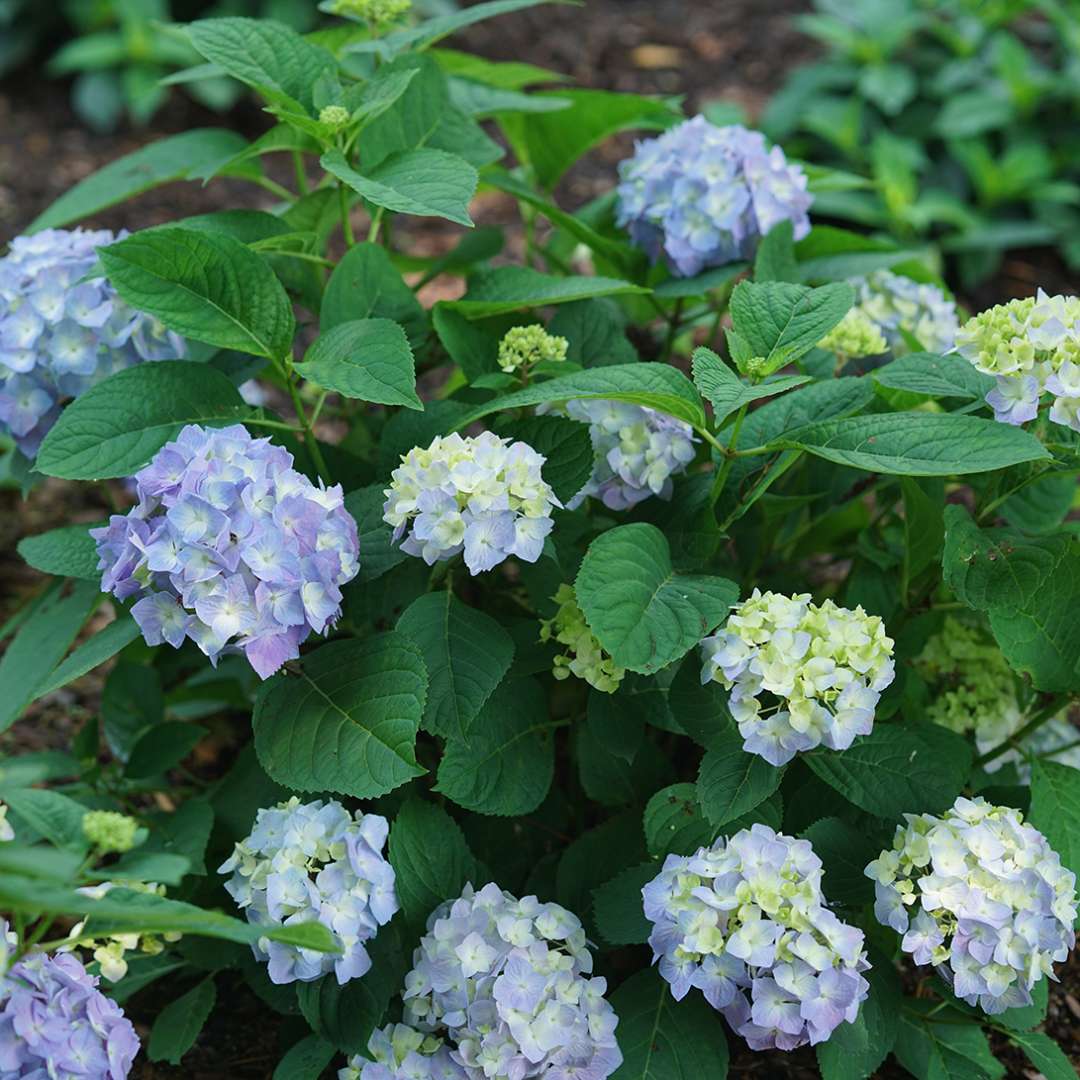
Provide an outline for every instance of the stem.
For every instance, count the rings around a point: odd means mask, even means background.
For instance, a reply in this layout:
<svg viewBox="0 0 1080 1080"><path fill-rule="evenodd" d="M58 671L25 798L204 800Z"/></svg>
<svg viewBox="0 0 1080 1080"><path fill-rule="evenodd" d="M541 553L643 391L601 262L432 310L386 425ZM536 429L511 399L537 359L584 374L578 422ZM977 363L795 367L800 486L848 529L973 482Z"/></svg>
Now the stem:
<svg viewBox="0 0 1080 1080"><path fill-rule="evenodd" d="M269 429L285 431L294 434L300 435L304 434L304 428L282 422L260 418L249 418L242 421L248 425L269 428Z"/></svg>
<svg viewBox="0 0 1080 1080"><path fill-rule="evenodd" d="M382 207L378 207L373 214L368 234L366 239L368 243L374 243L377 241L383 218L384 211Z"/></svg>
<svg viewBox="0 0 1080 1080"><path fill-rule="evenodd" d="M314 254L303 252L282 251L270 251L268 254L310 262L329 269L335 268L337 264L333 260Z"/></svg>
<svg viewBox="0 0 1080 1080"><path fill-rule="evenodd" d="M1050 760L1067 751L1080 747L1080 739L1077 739L1057 748L1051 751L1044 753L1038 755L1039 760Z"/></svg>
<svg viewBox="0 0 1080 1080"><path fill-rule="evenodd" d="M296 197L293 192L290 191L282 185L268 177L262 176L252 176L244 178L268 191L289 202L294 202Z"/></svg>
<svg viewBox="0 0 1080 1080"><path fill-rule="evenodd" d="M1025 487L1044 476L1048 469L1042 468L993 500L978 513L977 521L981 523L999 506Z"/></svg>
<svg viewBox="0 0 1080 1080"><path fill-rule="evenodd" d="M295 409L304 431L305 442L319 476L324 482L331 483L331 477L314 433L311 422L308 418L297 388L293 378L290 364L286 372L287 386Z"/></svg>
<svg viewBox="0 0 1080 1080"><path fill-rule="evenodd" d="M301 196L309 194L309 187L302 154L299 150L292 150L292 157L295 177L298 191Z"/></svg>
<svg viewBox="0 0 1080 1080"><path fill-rule="evenodd" d="M349 200L346 186L340 183L339 188L340 211L343 233L345 241L348 247L352 247L355 243L355 238L352 227L349 214Z"/></svg>
<svg viewBox="0 0 1080 1080"><path fill-rule="evenodd" d="M310 422L313 427L317 422L327 398L329 391L323 390L317 401L311 416Z"/></svg>
<svg viewBox="0 0 1080 1080"><path fill-rule="evenodd" d="M713 504L717 501L723 489L734 462L734 456L728 453L715 477L710 497ZM733 451L737 444L738 439L748 408L748 402L740 407L733 424L728 449Z"/></svg>
<svg viewBox="0 0 1080 1080"><path fill-rule="evenodd" d="M1019 744L1027 737L1060 712L1063 704L1064 695L1056 694L1049 703L1036 713L1032 719L1018 730L1003 743L980 756L974 762L975 766L983 767L1010 749L1019 748Z"/></svg>
<svg viewBox="0 0 1080 1080"><path fill-rule="evenodd" d="M672 313L668 321L668 328L661 354L661 360L666 361L670 358L679 327L684 301L681 297L676 302Z"/></svg>

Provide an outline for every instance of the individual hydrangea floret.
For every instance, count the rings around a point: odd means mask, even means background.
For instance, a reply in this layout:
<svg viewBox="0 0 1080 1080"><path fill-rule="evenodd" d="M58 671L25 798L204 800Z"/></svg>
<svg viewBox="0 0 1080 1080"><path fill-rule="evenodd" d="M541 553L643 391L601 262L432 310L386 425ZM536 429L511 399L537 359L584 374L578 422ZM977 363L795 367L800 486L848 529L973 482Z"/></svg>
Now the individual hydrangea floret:
<svg viewBox="0 0 1080 1080"><path fill-rule="evenodd" d="M103 590L121 599L138 598L131 611L149 645L167 643L177 648L189 637L214 663L223 651L241 651L264 680L299 653L299 646L311 633L322 634L334 625L341 613L341 587L358 573L358 541L355 521L345 509L341 487L319 488L292 467L294 459L285 449L252 437L242 425L210 430L190 424L134 477L138 504L125 515L111 516L108 526L90 531L97 543Z"/></svg>
<svg viewBox="0 0 1080 1080"><path fill-rule="evenodd" d="M917 281L887 270L878 270L865 277L852 279L856 292L856 309L865 315L881 332L894 355L899 356L911 351L910 340L914 340L922 350L934 353L945 353L952 349L959 322L956 304L936 285Z"/></svg>
<svg viewBox="0 0 1080 1080"><path fill-rule="evenodd" d="M464 561L472 575L491 569L512 555L529 563L537 561L553 525L551 508L562 506L540 472L546 459L524 442L512 442L486 431L477 437L464 437L457 433L437 438L426 448L412 448L393 472L390 487L385 490L384 520L394 527L394 541L402 539L401 550L424 559L428 566L464 551Z"/></svg>
<svg viewBox="0 0 1080 1080"><path fill-rule="evenodd" d="M467 885L460 898L439 907L430 917L403 991L405 1025L425 1039L410 1052L431 1062L423 1068L387 1070L394 1033L377 1033L370 1048L377 1063L362 1066L361 1080L414 1077L469 1078L497 1077L604 1080L620 1066L622 1057L615 1038L617 1017L605 997L606 980L590 977L593 963L580 920L561 906L529 896L519 900L492 883L477 891ZM418 1036L399 1036L394 1058ZM461 1070L450 1069L447 1059Z"/></svg>
<svg viewBox="0 0 1080 1080"><path fill-rule="evenodd" d="M699 115L655 138L638 142L633 157L620 163L617 212L618 225L628 228L632 241L655 261L664 252L675 274L690 277L704 270L752 256L760 239L782 220L792 221L795 239L805 238L811 228L807 212L812 200L802 168L788 162L780 146L769 148L763 135L738 125L717 127Z"/></svg>
<svg viewBox="0 0 1080 1080"><path fill-rule="evenodd" d="M377 814L350 813L337 801L305 803L294 797L289 801L258 811L251 834L236 845L234 853L218 870L232 875L224 886L252 924L282 926L316 920L331 930L340 953L318 952L261 938L254 947L255 957L268 962L268 977L276 984L313 980L333 970L339 984L363 976L373 965L365 946L398 910L394 870L382 854L388 832L388 822Z"/></svg>
<svg viewBox="0 0 1080 1080"><path fill-rule="evenodd" d="M541 621L540 641L553 640L566 647L566 652L555 657L552 675L561 680L573 675L584 680L595 689L607 693L615 693L625 674L625 669L618 666L604 650L587 624L583 613L577 602L574 587L568 584L561 584L552 600L560 606L552 619Z"/></svg>
<svg viewBox="0 0 1080 1080"><path fill-rule="evenodd" d="M859 307L851 308L841 321L818 344L819 348L836 353L841 360L847 360L879 355L887 351L889 346L878 325Z"/></svg>
<svg viewBox="0 0 1080 1080"><path fill-rule="evenodd" d="M97 989L98 978L90 975L76 957L67 952L53 956L31 951L4 973L0 964L0 1077L61 1078L85 1077L89 1080L125 1080L140 1046L136 1031L119 1006ZM13 946L6 922L0 919L0 937L6 951Z"/></svg>
<svg viewBox="0 0 1080 1080"><path fill-rule="evenodd" d="M678 1001L697 988L754 1050L794 1048L827 1040L840 1023L854 1021L869 988L861 973L868 969L862 931L839 920L828 908L822 894L822 864L808 841L789 838L760 823L687 856L668 854L661 873L642 889L645 917L654 925L649 940L660 972Z"/></svg>
<svg viewBox="0 0 1080 1080"><path fill-rule="evenodd" d="M653 496L670 499L673 491L673 477L683 474L695 455L693 431L690 425L657 410L616 400L590 399L568 401L560 409L572 419L588 424L594 455L593 472L585 487L567 504L573 510L588 497L598 498L611 510L626 510ZM539 408L540 413L553 410Z"/></svg>
<svg viewBox="0 0 1080 1080"><path fill-rule="evenodd" d="M1016 299L981 312L962 326L956 336L957 351L979 371L996 378L996 387L985 396L993 411L997 420L1018 426L1036 418L1044 392L1050 393L1054 400L1049 413L1050 420L1080 432L1080 297L1058 295L1049 296L1040 288L1034 298Z"/></svg>
<svg viewBox="0 0 1080 1080"><path fill-rule="evenodd" d="M530 369L541 363L559 363L565 361L569 344L566 338L549 334L541 325L514 326L501 339L498 351L498 365L502 371L509 373Z"/></svg>
<svg viewBox="0 0 1080 1080"><path fill-rule="evenodd" d="M1074 925L1077 912L1074 874L1063 867L1043 835L1014 808L994 806L982 798L960 798L944 816L905 814L906 825L897 827L892 847L867 866L865 873L876 882L875 914L882 923L903 934L902 947L917 965L932 965L960 999L991 1014L1032 1003L1031 990L1044 974L1054 978L1053 963L1065 961L1075 942Z"/></svg>
<svg viewBox="0 0 1080 1080"><path fill-rule="evenodd" d="M5 842L14 840L15 836L14 830L11 824L7 819L8 808L6 804L0 802L0 842Z"/></svg>
<svg viewBox="0 0 1080 1080"><path fill-rule="evenodd" d="M391 1024L380 1030L376 1029L371 1035L368 1045L369 1060L361 1055L353 1056L338 1073L338 1080L472 1080L486 1075L478 1070L468 1072L452 1058L450 1049L439 1038L419 1032L403 1024Z"/></svg>
<svg viewBox="0 0 1080 1080"><path fill-rule="evenodd" d="M135 846L138 824L134 818L115 811L96 810L85 813L82 820L83 833L89 843L103 853L123 853Z"/></svg>
<svg viewBox="0 0 1080 1080"><path fill-rule="evenodd" d="M44 436L59 416L64 401L78 396L106 376L141 361L182 358L186 352L183 340L163 327L156 319L127 305L103 277L82 280L97 265L97 248L108 246L128 234L80 230L46 230L12 240L8 254L0 259L0 431L10 434L21 452L34 458Z"/></svg>
<svg viewBox="0 0 1080 1080"><path fill-rule="evenodd" d="M737 606L722 629L702 642L703 661L702 682L717 681L731 692L728 704L744 739L744 749L780 767L799 753L822 745L835 750L846 750L857 736L870 733L880 694L894 679L893 646L880 617L868 615L860 606L851 611L828 600L817 606L808 594L787 596L755 589L751 597ZM771 695L764 704L762 693Z"/></svg>

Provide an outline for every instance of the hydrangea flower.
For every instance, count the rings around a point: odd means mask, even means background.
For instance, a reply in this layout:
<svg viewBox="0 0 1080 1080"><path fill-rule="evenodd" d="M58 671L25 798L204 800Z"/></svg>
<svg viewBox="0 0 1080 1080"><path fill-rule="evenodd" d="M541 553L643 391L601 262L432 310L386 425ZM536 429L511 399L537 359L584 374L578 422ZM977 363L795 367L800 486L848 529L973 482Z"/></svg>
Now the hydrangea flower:
<svg viewBox="0 0 1080 1080"><path fill-rule="evenodd" d="M654 495L670 500L673 488L672 477L683 474L695 455L693 431L690 425L657 410L616 400L590 399L568 401L559 409L572 419L588 424L595 459L592 475L584 488L567 504L571 509L578 508L586 497L598 498L611 510L626 510ZM536 412L553 411L542 407Z"/></svg>
<svg viewBox="0 0 1080 1080"><path fill-rule="evenodd" d="M819 348L836 353L841 360L846 360L879 355L887 351L889 346L879 326L859 307L852 307L844 317L818 344Z"/></svg>
<svg viewBox="0 0 1080 1080"><path fill-rule="evenodd" d="M717 681L730 691L729 706L744 739L744 749L780 767L799 753L822 745L835 750L846 750L858 735L869 734L880 694L894 679L893 646L880 617L868 615L859 605L853 612L828 600L816 606L808 593L791 597L755 589L751 597L737 606L722 629L701 642L704 661L701 682ZM764 691L773 698L766 708L759 699Z"/></svg>
<svg viewBox="0 0 1080 1080"><path fill-rule="evenodd" d="M4 842L14 840L15 836L14 830L11 824L7 819L8 806L0 801L0 842Z"/></svg>
<svg viewBox="0 0 1080 1080"><path fill-rule="evenodd" d="M952 350L959 323L957 309L954 301L934 284L917 282L910 278L883 269L864 277L851 279L856 291L856 310L861 311L882 333L894 355L899 356L911 351L908 338L914 339L924 351L943 353Z"/></svg>
<svg viewBox="0 0 1080 1080"><path fill-rule="evenodd" d="M553 598L559 607L553 618L541 621L540 641L553 640L566 646L566 653L554 657L553 676L561 680L573 675L584 680L596 689L606 693L615 693L625 674L625 669L618 666L604 650L587 624L583 613L576 600L575 590L571 584L561 584Z"/></svg>
<svg viewBox="0 0 1080 1080"><path fill-rule="evenodd" d="M258 811L251 834L236 845L234 853L218 870L232 875L224 886L252 924L281 926L316 920L332 931L340 954L318 952L261 938L254 948L257 959L268 961L268 977L276 984L313 980L332 970L340 984L365 975L372 963L365 946L398 910L394 870L382 854L388 833L388 822L378 814L351 814L337 801L305 803L296 798Z"/></svg>
<svg viewBox="0 0 1080 1080"><path fill-rule="evenodd" d="M1040 288L1035 298L1016 299L981 312L959 328L956 338L957 351L979 371L996 378L996 387L985 396L997 420L1018 426L1036 417L1043 394L1048 391L1054 399L1049 415L1053 421L1080 432L1080 298L1060 295L1049 296Z"/></svg>
<svg viewBox="0 0 1080 1080"><path fill-rule="evenodd" d="M1074 874L1065 869L1043 835L1014 808L993 806L981 798L959 798L944 816L905 814L906 825L897 827L892 847L866 867L866 875L875 881L875 913L879 921L903 935L902 947L918 966L930 964L962 1000L991 1014L1032 1003L1031 990L1044 974L1054 978L1053 963L1064 961L1075 942L1076 896Z"/></svg>
<svg viewBox="0 0 1080 1080"><path fill-rule="evenodd" d="M52 957L40 952L30 952L4 973L0 964L0 1077L85 1077L89 1080L125 1080L140 1046L136 1031L119 1006L97 989L98 979L90 975L76 957L66 952ZM0 935L5 951L14 945L6 923L0 919Z"/></svg>
<svg viewBox="0 0 1080 1080"><path fill-rule="evenodd" d="M450 1080L513 1077L518 1080L541 1076L551 1080L605 1080L623 1061L615 1037L617 1017L605 997L606 980L590 977L593 962L580 921L563 907L529 897L519 900L492 883L477 891L467 885L460 898L437 907L415 953L403 994L405 1027L376 1032L369 1047L374 1063L355 1058L351 1065L364 1080L419 1078Z"/></svg>
<svg viewBox="0 0 1080 1080"><path fill-rule="evenodd" d="M679 1001L694 987L754 1049L790 1049L827 1040L840 1023L853 1022L869 988L861 973L868 969L862 931L839 920L826 906L821 890L822 864L808 841L789 838L760 823L687 856L669 854L659 875L643 888L644 913L653 926L649 941L660 972Z"/></svg>
<svg viewBox="0 0 1080 1080"><path fill-rule="evenodd" d="M0 430L10 434L21 452L34 458L45 434L57 419L63 402L80 394L110 374L144 360L183 358L186 349L182 339L164 328L156 319L127 305L103 277L82 281L97 263L97 248L109 245L128 234L80 230L46 230L12 240L8 254L0 259Z"/></svg>
<svg viewBox="0 0 1080 1080"><path fill-rule="evenodd" d="M190 424L134 477L138 502L126 515L111 516L108 526L90 531L97 543L103 590L123 599L138 597L131 610L148 644L178 647L189 637L215 663L221 651L242 651L262 679L299 655L299 645L312 633L322 634L340 617L341 587L358 573L357 525L345 509L341 487L319 488L292 467L293 458L285 449L252 437L242 425L210 430Z"/></svg>
<svg viewBox="0 0 1080 1080"><path fill-rule="evenodd" d="M524 442L511 442L486 431L477 437L464 437L456 433L435 439L427 448L413 448L401 460L401 465L392 472L390 488L386 489L383 520L394 527L394 541L405 535L400 548L409 554L422 557L428 565L463 552L466 565L473 575L489 570L512 555L531 563L540 557L545 539L553 527L551 509L562 505L540 473L546 459Z"/></svg>
<svg viewBox="0 0 1080 1080"><path fill-rule="evenodd" d="M559 363L565 361L569 344L566 338L549 334L541 325L513 326L501 339L498 351L498 365L503 372L512 373L522 370L526 371L541 363Z"/></svg>
<svg viewBox="0 0 1080 1080"><path fill-rule="evenodd" d="M738 125L717 127L698 115L655 138L637 142L634 156L619 165L617 223L629 230L632 241L655 261L663 251L676 275L691 277L704 270L750 257L762 237L783 219L793 222L795 240L807 236L810 226L807 212L813 198L807 190L807 178L799 166L789 164L780 146L769 148L763 135Z"/></svg>
<svg viewBox="0 0 1080 1080"><path fill-rule="evenodd" d="M82 819L83 834L89 843L103 853L120 853L128 851L135 846L138 829L138 823L134 818L115 811L96 810L86 812Z"/></svg>
<svg viewBox="0 0 1080 1080"><path fill-rule="evenodd" d="M400 20L412 9L412 0L332 0L327 10L332 14L367 22L379 27Z"/></svg>

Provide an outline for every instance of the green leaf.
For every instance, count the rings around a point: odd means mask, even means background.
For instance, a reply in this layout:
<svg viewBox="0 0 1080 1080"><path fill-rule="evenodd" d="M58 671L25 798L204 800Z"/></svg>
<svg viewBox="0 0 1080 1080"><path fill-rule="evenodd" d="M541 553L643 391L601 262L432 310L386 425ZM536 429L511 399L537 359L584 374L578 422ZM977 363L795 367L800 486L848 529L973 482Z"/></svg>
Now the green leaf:
<svg viewBox="0 0 1080 1080"><path fill-rule="evenodd" d="M155 1062L166 1061L173 1065L179 1065L183 1056L193 1045L214 1007L217 995L213 976L207 976L192 989L163 1008L154 1022L147 1049L148 1059Z"/></svg>
<svg viewBox="0 0 1080 1080"><path fill-rule="evenodd" d="M742 261L710 269L690 278L671 278L657 285L654 289L654 294L658 299L669 300L684 299L707 295L711 291L727 284L747 269L747 264Z"/></svg>
<svg viewBox="0 0 1080 1080"><path fill-rule="evenodd" d="M1051 1037L1040 1032L1015 1033L1010 1036L1011 1041L1023 1050L1028 1059L1045 1080L1074 1080L1077 1074L1075 1066Z"/></svg>
<svg viewBox="0 0 1080 1080"><path fill-rule="evenodd" d="M945 494L943 481L934 478L920 479L905 477L901 480L904 508L904 583L906 587L921 573L932 565L937 566L944 539L944 516Z"/></svg>
<svg viewBox="0 0 1080 1080"><path fill-rule="evenodd" d="M608 943L614 946L640 944L647 942L652 926L644 916L642 893L642 888L656 877L661 870L659 863L649 862L625 870L610 881L593 891L593 909L596 922L601 934Z"/></svg>
<svg viewBox="0 0 1080 1080"><path fill-rule="evenodd" d="M742 738L736 729L729 727L712 740L712 745L701 761L697 784L698 801L707 819L717 829L748 813L771 796L779 786L784 770L773 766L759 756L745 752L742 747Z"/></svg>
<svg viewBox="0 0 1080 1080"><path fill-rule="evenodd" d="M565 304L559 307L548 326L548 332L565 337L568 341L567 360L582 367L596 367L637 362L638 358L636 350L626 336L626 317L614 299L597 298Z"/></svg>
<svg viewBox="0 0 1080 1080"><path fill-rule="evenodd" d="M479 273L470 280L468 291L461 300L441 302L447 307L473 319L484 318L528 308L541 307L603 296L646 294L649 290L626 281L599 276L548 275L524 266L504 266Z"/></svg>
<svg viewBox="0 0 1080 1080"><path fill-rule="evenodd" d="M994 379L977 371L970 363L957 354L944 356L923 352L909 354L871 372L874 382L888 388L926 395L933 398L953 398L971 401L984 399L987 392L994 388Z"/></svg>
<svg viewBox="0 0 1080 1080"><path fill-rule="evenodd" d="M561 416L531 416L500 429L500 434L525 442L545 458L542 470L543 479L551 485L557 497L565 504L581 491L592 475L595 457L588 426Z"/></svg>
<svg viewBox="0 0 1080 1080"><path fill-rule="evenodd" d="M575 582L576 595L591 630L619 666L650 675L683 656L724 619L738 596L738 586L724 578L676 573L673 569L668 541L657 527L642 523L619 526L597 537L588 548Z"/></svg>
<svg viewBox="0 0 1080 1080"><path fill-rule="evenodd" d="M836 817L819 819L801 835L813 845L815 852L824 864L823 891L831 903L854 906L872 901L874 896L873 882L863 874L866 865L880 854L881 847L872 835Z"/></svg>
<svg viewBox="0 0 1080 1080"><path fill-rule="evenodd" d="M548 716L544 693L534 679L511 679L498 685L464 737L449 739L439 767L436 789L459 805L478 813L501 816L515 816L531 813L542 803L550 787L554 771L554 729L560 725Z"/></svg>
<svg viewBox="0 0 1080 1080"><path fill-rule="evenodd" d="M938 1012L932 1002L919 999L904 999L894 1050L897 1061L918 1080L997 1080L1005 1075L1005 1069L993 1055L985 1036L977 1022L964 1023L962 1015L952 1010ZM933 1017L927 1015L931 1009L936 1009Z"/></svg>
<svg viewBox="0 0 1080 1080"><path fill-rule="evenodd" d="M138 233L100 250L101 260L112 285L126 302L159 318L164 325L184 336L216 346L274 359L288 354L296 326L290 299L268 263L239 241L222 233L171 226Z"/></svg>
<svg viewBox="0 0 1080 1080"><path fill-rule="evenodd" d="M164 696L159 673L154 667L122 661L115 666L106 679L100 710L105 740L114 756L126 763L135 743L144 730L161 722L164 717Z"/></svg>
<svg viewBox="0 0 1080 1080"><path fill-rule="evenodd" d="M150 836L140 850L147 853L158 852L179 856L187 863L191 874L202 875L206 873L204 858L214 820L213 808L207 800L200 798L190 798L172 812L156 812L150 816Z"/></svg>
<svg viewBox="0 0 1080 1080"><path fill-rule="evenodd" d="M95 540L89 535L89 529L102 526L103 521L90 525L82 524L65 526L19 540L17 551L30 566L45 573L100 582L101 572L97 567L98 559Z"/></svg>
<svg viewBox="0 0 1080 1080"><path fill-rule="evenodd" d="M396 888L403 914L410 923L423 925L433 910L447 900L457 897L466 883L478 884L479 868L458 825L443 809L412 797L404 803L396 814L390 831L388 856L396 874Z"/></svg>
<svg viewBox="0 0 1080 1080"><path fill-rule="evenodd" d="M79 850L85 849L87 844L82 827L82 820L88 809L73 799L54 791L36 788L23 788L13 789L3 788L2 798L14 812L42 836L57 847Z"/></svg>
<svg viewBox="0 0 1080 1080"><path fill-rule="evenodd" d="M710 844L718 831L703 815L698 798L697 786L692 783L677 783L657 791L650 799L644 811L643 824L649 853L656 858L670 853L691 854L699 847Z"/></svg>
<svg viewBox="0 0 1080 1080"><path fill-rule="evenodd" d="M850 748L842 752L819 750L801 756L818 776L862 810L888 820L899 820L904 813L941 812L952 804L967 778L962 762L943 759L940 745L930 742L915 726L878 723L869 735L858 738Z"/></svg>
<svg viewBox="0 0 1080 1080"><path fill-rule="evenodd" d="M344 640L323 645L260 686L255 703L253 722L256 752L269 777L297 791L332 791L367 799L386 793L425 771L415 761L415 740L425 705L427 674L418 648L401 633L386 633L364 640Z"/></svg>
<svg viewBox="0 0 1080 1080"><path fill-rule="evenodd" d="M375 580L409 557L393 541L393 530L383 519L384 489L382 484L375 484L349 493L345 497L345 507L357 523L359 543L359 566L358 581L363 582Z"/></svg>
<svg viewBox="0 0 1080 1080"><path fill-rule="evenodd" d="M617 1037L624 1061L612 1076L612 1080L722 1080L728 1075L728 1050L722 1023L700 994L691 993L680 1003L672 998L668 984L652 969L636 972L612 994L612 1005L619 1018Z"/></svg>
<svg viewBox="0 0 1080 1080"><path fill-rule="evenodd" d="M190 131L157 140L110 163L72 187L40 214L26 231L32 233L48 228L58 228L96 214L112 205L123 202L157 186L195 176L209 168L215 169L245 149L247 143L241 135L230 130L209 128Z"/></svg>
<svg viewBox="0 0 1080 1080"><path fill-rule="evenodd" d="M87 480L131 476L150 461L153 455L190 423L214 427L242 420L251 414L230 379L209 365L182 361L160 361L120 370L90 389L69 405L43 441L35 465L44 474L61 478Z"/></svg>
<svg viewBox="0 0 1080 1080"><path fill-rule="evenodd" d="M455 11L425 20L415 27L395 32L387 37L387 43L396 50L411 48L420 51L457 32L486 19L536 6L541 3L556 2L561 0L487 0L459 11Z"/></svg>
<svg viewBox="0 0 1080 1080"><path fill-rule="evenodd" d="M362 133L363 161L366 168L374 168L391 155L421 147L430 143L445 122L451 110L446 77L433 58L414 54L399 56L379 70L383 78L409 73L413 76L403 94L384 112L365 126Z"/></svg>
<svg viewBox="0 0 1080 1080"><path fill-rule="evenodd" d="M183 760L206 733L206 729L200 726L181 721L167 721L151 727L141 734L133 745L124 771L126 776L133 779L142 779L162 774Z"/></svg>
<svg viewBox="0 0 1080 1080"><path fill-rule="evenodd" d="M727 417L741 407L761 398L770 397L811 381L811 377L806 375L782 376L765 383L751 386L739 379L715 352L705 347L699 347L693 352L692 371L695 384L700 392L713 405L716 428L721 427Z"/></svg>
<svg viewBox="0 0 1080 1080"><path fill-rule="evenodd" d="M401 614L396 629L411 639L422 654L428 674L428 694L422 722L424 729L445 739L461 739L467 734L471 725L509 668L514 654L513 642L504 629L490 616L459 601L448 590L419 597Z"/></svg>
<svg viewBox="0 0 1080 1080"><path fill-rule="evenodd" d="M441 150L424 147L392 154L364 175L353 169L339 150L331 150L324 154L320 162L322 167L374 205L396 212L420 216L442 217L465 226L473 226L468 213L468 205L475 192L478 177L475 168L462 158Z"/></svg>
<svg viewBox="0 0 1080 1080"><path fill-rule="evenodd" d="M1058 763L1036 759L1032 765L1030 820L1046 837L1051 846L1059 855L1064 866L1076 874L1080 874L1080 771Z"/></svg>
<svg viewBox="0 0 1080 1080"><path fill-rule="evenodd" d="M359 400L420 410L424 408L415 390L416 377L412 350L402 326L387 319L365 319L342 323L323 333L308 350L302 363L296 365L296 369L303 377L324 388Z"/></svg>
<svg viewBox="0 0 1080 1080"><path fill-rule="evenodd" d="M793 222L789 219L784 219L773 226L762 239L757 250L754 267L754 281L759 282L773 281L788 282L800 282L800 273L795 257L793 233Z"/></svg>
<svg viewBox="0 0 1080 1080"><path fill-rule="evenodd" d="M911 412L847 418L810 424L789 432L771 445L777 448L800 449L835 463L878 473L913 476L956 476L991 471L1028 461L1042 460L1051 456L1035 436L1017 427L966 415Z"/></svg>
<svg viewBox="0 0 1080 1080"><path fill-rule="evenodd" d="M334 1044L315 1034L311 1034L295 1042L275 1067L271 1080L318 1080L335 1056L337 1049Z"/></svg>
<svg viewBox="0 0 1080 1080"><path fill-rule="evenodd" d="M804 286L774 281L758 283L743 281L733 289L730 306L734 330L748 344L752 356L764 359L766 373L793 362L813 348L845 315L854 302L854 291L848 283L836 283L813 289Z"/></svg>
<svg viewBox="0 0 1080 1080"><path fill-rule="evenodd" d="M128 613L122 611L117 619L72 651L53 671L39 687L35 696L40 697L53 692L81 677L113 657L140 635L139 627Z"/></svg>
<svg viewBox="0 0 1080 1080"><path fill-rule="evenodd" d="M100 598L98 586L91 582L78 582L66 596L57 588L22 625L0 659L0 732L7 730L18 718L35 697L76 637L82 625Z"/></svg>
<svg viewBox="0 0 1080 1080"><path fill-rule="evenodd" d="M639 804L660 786L672 779L672 770L667 757L652 744L643 742L627 761L626 755L613 753L599 740L594 723L587 726L578 726L575 732L575 748L581 785L588 797L601 804L611 806ZM598 714L593 706L590 711L594 717Z"/></svg>

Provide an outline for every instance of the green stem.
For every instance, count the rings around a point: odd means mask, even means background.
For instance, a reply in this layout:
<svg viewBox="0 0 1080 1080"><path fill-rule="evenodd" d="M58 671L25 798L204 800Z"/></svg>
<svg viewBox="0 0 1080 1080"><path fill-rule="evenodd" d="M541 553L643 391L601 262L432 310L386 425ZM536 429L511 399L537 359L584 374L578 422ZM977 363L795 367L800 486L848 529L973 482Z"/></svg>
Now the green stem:
<svg viewBox="0 0 1080 1080"><path fill-rule="evenodd" d="M711 493L711 501L714 505L719 498L733 465L735 449L742 426L748 410L748 402L739 408L732 426L729 444L725 449L725 458L715 477Z"/></svg>
<svg viewBox="0 0 1080 1080"><path fill-rule="evenodd" d="M309 194L309 187L304 162L303 156L299 150L292 150L292 157L295 177L298 191L301 196Z"/></svg>
<svg viewBox="0 0 1080 1080"><path fill-rule="evenodd" d="M351 248L355 243L355 239L350 218L349 209L350 211L348 192L345 184L339 184L339 191L340 211L343 233L346 244Z"/></svg>
<svg viewBox="0 0 1080 1080"><path fill-rule="evenodd" d="M661 360L666 361L670 358L679 327L684 303L683 299L678 299L668 321L668 327L661 355Z"/></svg>
<svg viewBox="0 0 1080 1080"><path fill-rule="evenodd" d="M304 428L282 422L260 418L250 418L243 421L246 425L266 428L274 430L279 430L299 435L304 435Z"/></svg>
<svg viewBox="0 0 1080 1080"><path fill-rule="evenodd" d="M986 752L975 760L974 765L978 767L983 767L1011 749L1018 749L1023 740L1046 723L1061 711L1065 695L1055 694L1051 701L1035 714L1033 718L1000 745Z"/></svg>
<svg viewBox="0 0 1080 1080"><path fill-rule="evenodd" d="M378 207L375 211L372 217L368 234L366 239L368 243L375 243L378 239L380 229L383 219L384 211L382 207Z"/></svg>
<svg viewBox="0 0 1080 1080"><path fill-rule="evenodd" d="M979 512L977 519L980 523L986 520L994 510L1022 489L1044 476L1048 469L1042 467L1039 471L1028 477L993 500Z"/></svg>
<svg viewBox="0 0 1080 1080"><path fill-rule="evenodd" d="M244 178L281 198L291 203L295 201L296 196L290 191L282 185L268 177L262 176L251 176Z"/></svg>
<svg viewBox="0 0 1080 1080"><path fill-rule="evenodd" d="M1080 746L1080 739L1076 739L1051 751L1044 753L1038 755L1039 760L1050 760L1067 751L1072 750Z"/></svg>
<svg viewBox="0 0 1080 1080"><path fill-rule="evenodd" d="M326 401L329 391L323 390L317 401L311 416L310 422L313 427L317 422Z"/></svg>
<svg viewBox="0 0 1080 1080"><path fill-rule="evenodd" d="M333 269L337 265L333 260L314 254L303 252L281 251L268 251L267 254L272 254L276 256L295 259L314 263L328 269Z"/></svg>

